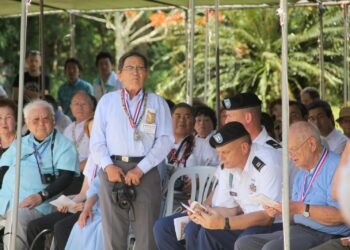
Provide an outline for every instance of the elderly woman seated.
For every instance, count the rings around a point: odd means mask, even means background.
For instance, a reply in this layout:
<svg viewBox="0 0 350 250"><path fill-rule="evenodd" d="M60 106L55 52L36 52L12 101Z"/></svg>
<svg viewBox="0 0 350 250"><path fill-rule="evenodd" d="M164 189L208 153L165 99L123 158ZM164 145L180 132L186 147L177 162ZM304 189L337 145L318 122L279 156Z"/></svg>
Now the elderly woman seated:
<svg viewBox="0 0 350 250"><path fill-rule="evenodd" d="M30 221L52 212L52 207L47 200L63 191L71 182L75 174L79 174L78 154L73 143L55 130L54 129L54 112L52 106L47 102L40 100L35 100L27 105L24 109L24 118L30 134L22 138L22 145L20 175L18 221L16 245L17 250L28 248L26 235L27 225ZM12 227L11 223L14 196L16 155L16 140L2 156L0 162L0 166L9 166L9 170L5 174L2 187L0 191L0 220L5 220L5 234L4 239L5 249L9 249L9 245Z"/></svg>

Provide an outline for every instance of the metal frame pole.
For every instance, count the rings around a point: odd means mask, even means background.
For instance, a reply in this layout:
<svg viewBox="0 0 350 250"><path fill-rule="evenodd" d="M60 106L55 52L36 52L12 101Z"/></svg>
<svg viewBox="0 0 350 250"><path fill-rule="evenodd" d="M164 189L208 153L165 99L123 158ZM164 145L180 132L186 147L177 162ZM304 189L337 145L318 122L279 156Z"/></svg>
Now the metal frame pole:
<svg viewBox="0 0 350 250"><path fill-rule="evenodd" d="M41 96L44 96L45 94L45 61L44 42L44 0L40 0L40 7L39 24L40 28L39 29L40 47L41 59L41 83L40 90Z"/></svg>
<svg viewBox="0 0 350 250"><path fill-rule="evenodd" d="M25 59L26 45L27 23L27 16L28 12L27 5L31 0L22 0L21 11L20 48L19 78L19 89L18 102L17 127L16 160L15 183L12 214L12 230L8 230L11 232L10 249L14 250L16 249L15 242L16 244L17 226L18 215L19 195L20 173L21 144L21 130L23 105L24 83L24 73Z"/></svg>
<svg viewBox="0 0 350 250"><path fill-rule="evenodd" d="M319 53L320 73L320 93L321 99L325 99L325 86L324 67L324 43L323 24L323 18L324 10L325 10L322 2L320 1L318 1L319 18L320 30L320 34L318 42L319 44Z"/></svg>
<svg viewBox="0 0 350 250"><path fill-rule="evenodd" d="M69 13L70 25L70 57L74 57L75 55L75 30L76 26L75 15L71 13Z"/></svg>
<svg viewBox="0 0 350 250"><path fill-rule="evenodd" d="M217 121L220 121L220 53L219 34L219 0L215 0L215 52L216 72L216 111Z"/></svg>
<svg viewBox="0 0 350 250"><path fill-rule="evenodd" d="M282 46L281 50L282 54L281 56L282 64L282 139L283 181L283 197L282 202L283 214L283 226L284 246L284 250L290 250L290 227L289 204L289 181L288 152L287 148L288 142L289 116L289 111L288 70L288 9L287 0L280 0L280 7L279 11L280 19L280 23L282 31Z"/></svg>
<svg viewBox="0 0 350 250"><path fill-rule="evenodd" d="M344 4L344 61L343 82L343 91L344 105L346 105L348 101L348 90L349 72L348 53L349 32L349 25L348 8L348 4Z"/></svg>
<svg viewBox="0 0 350 250"><path fill-rule="evenodd" d="M190 51L189 50L190 58L190 79L187 91L187 103L191 105L192 105L193 101L193 95L194 75L194 42L195 22L195 11L196 13L195 6L195 0L190 0L190 8L191 14L190 19L191 23L190 34L190 47L189 45Z"/></svg>
<svg viewBox="0 0 350 250"><path fill-rule="evenodd" d="M208 59L209 59L209 21L209 14L210 10L208 7L205 11L205 46L204 65L204 90L203 97L206 103L208 103L208 89L209 81L208 77L209 65Z"/></svg>
<svg viewBox="0 0 350 250"><path fill-rule="evenodd" d="M186 67L185 71L186 83L186 99L188 95L188 93L187 95L190 84L189 75L189 49L190 45L189 34L189 12L188 10L184 10L185 12L185 61Z"/></svg>

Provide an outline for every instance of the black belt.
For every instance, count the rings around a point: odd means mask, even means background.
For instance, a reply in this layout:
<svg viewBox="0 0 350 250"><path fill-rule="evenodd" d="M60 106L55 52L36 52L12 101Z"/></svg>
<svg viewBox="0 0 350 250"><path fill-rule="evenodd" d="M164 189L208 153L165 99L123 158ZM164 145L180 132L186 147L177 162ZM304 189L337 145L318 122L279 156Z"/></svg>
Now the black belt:
<svg viewBox="0 0 350 250"><path fill-rule="evenodd" d="M126 156L112 155L111 158L114 161L119 161L128 162L126 163L131 162L137 163L140 162L144 157L145 156L139 157L132 157Z"/></svg>

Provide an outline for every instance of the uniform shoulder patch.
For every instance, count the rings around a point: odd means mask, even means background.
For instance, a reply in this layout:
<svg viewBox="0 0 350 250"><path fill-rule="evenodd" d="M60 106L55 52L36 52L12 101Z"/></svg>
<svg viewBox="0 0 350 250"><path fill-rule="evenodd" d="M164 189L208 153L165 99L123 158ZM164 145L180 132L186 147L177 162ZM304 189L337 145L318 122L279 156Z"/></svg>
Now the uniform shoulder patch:
<svg viewBox="0 0 350 250"><path fill-rule="evenodd" d="M276 149L282 148L282 146L277 142L273 140L269 140L265 142L267 143L265 144L267 144Z"/></svg>
<svg viewBox="0 0 350 250"><path fill-rule="evenodd" d="M252 161L253 166L257 169L256 170L260 172L262 168L266 165L261 159L255 156Z"/></svg>

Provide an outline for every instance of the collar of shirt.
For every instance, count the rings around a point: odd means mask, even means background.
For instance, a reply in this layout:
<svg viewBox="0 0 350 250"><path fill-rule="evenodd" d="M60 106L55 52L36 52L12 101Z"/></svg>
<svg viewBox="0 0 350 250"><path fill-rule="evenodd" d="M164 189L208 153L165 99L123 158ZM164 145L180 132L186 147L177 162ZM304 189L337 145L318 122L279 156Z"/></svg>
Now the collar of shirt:
<svg viewBox="0 0 350 250"><path fill-rule="evenodd" d="M81 80L79 77L74 83L75 84L71 85L68 80L66 83L69 87L76 87L81 81Z"/></svg>
<svg viewBox="0 0 350 250"><path fill-rule="evenodd" d="M111 87L115 87L117 83L118 80L117 75L114 71L111 71L110 75L109 75L107 80L105 83L103 80L101 76L102 75L98 75L98 77L94 80L93 84L101 85L102 83L107 86Z"/></svg>
<svg viewBox="0 0 350 250"><path fill-rule="evenodd" d="M126 101L130 103L132 102L136 102L142 98L143 97L143 93L144 93L143 89L140 89L137 93L132 100L130 100L130 96L128 91L124 88L125 93Z"/></svg>
<svg viewBox="0 0 350 250"><path fill-rule="evenodd" d="M263 145L265 144L269 137L269 136L264 126L262 126L262 129L258 136L253 140L253 142L258 144Z"/></svg>
<svg viewBox="0 0 350 250"><path fill-rule="evenodd" d="M33 143L37 146L38 146L50 140L51 140L51 138L53 134L54 130L52 130L52 131L44 140L39 142L40 141L37 141L32 133L31 132L28 139L29 143Z"/></svg>
<svg viewBox="0 0 350 250"><path fill-rule="evenodd" d="M246 162L245 166L242 172L250 173L252 169L252 162L253 158L255 155L256 147L255 143L252 143L250 149L249 155Z"/></svg>
<svg viewBox="0 0 350 250"><path fill-rule="evenodd" d="M250 152L245 165L242 171L241 170L236 168L232 168L232 171L240 176L242 176L244 173L249 174L250 174L252 168L252 164L251 164L254 153L256 149L256 147L255 143L252 143L251 145Z"/></svg>
<svg viewBox="0 0 350 250"><path fill-rule="evenodd" d="M337 135L337 131L335 127L327 136L323 137L322 135L321 138L323 138L327 141L331 139L331 138L336 136Z"/></svg>
<svg viewBox="0 0 350 250"><path fill-rule="evenodd" d="M78 131L75 131L80 133L82 129L84 129L85 124L87 120L83 120L85 121L82 121L78 123L74 122L76 130ZM74 130L74 125L73 128Z"/></svg>
<svg viewBox="0 0 350 250"><path fill-rule="evenodd" d="M117 75L114 71L112 71L106 83L106 85L113 87L116 86L118 80Z"/></svg>

